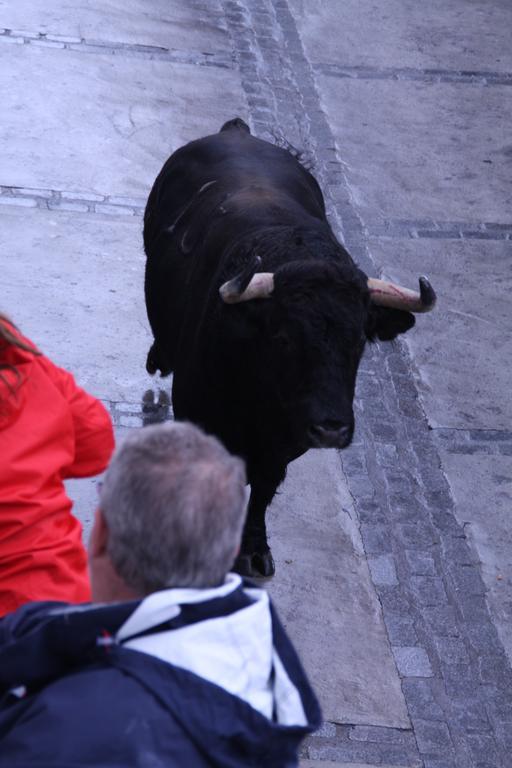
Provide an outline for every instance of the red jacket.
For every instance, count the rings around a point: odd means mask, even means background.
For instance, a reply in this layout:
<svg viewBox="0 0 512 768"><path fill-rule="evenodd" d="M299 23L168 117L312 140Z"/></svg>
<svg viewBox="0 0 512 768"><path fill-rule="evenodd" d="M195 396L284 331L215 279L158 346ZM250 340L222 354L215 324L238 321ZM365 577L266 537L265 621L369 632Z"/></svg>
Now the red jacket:
<svg viewBox="0 0 512 768"><path fill-rule="evenodd" d="M86 553L82 541L81 523L71 514L72 503L66 494L63 478L94 476L106 468L114 447L113 431L109 415L101 403L77 386L71 374L56 366L44 356L37 356L0 340L0 363L15 366L22 378L20 386L14 372L4 368L0 373L0 617L27 602L35 600L56 600L70 602L85 602L91 600ZM31 343L10 327L26 343ZM7 383L17 390L13 395Z"/></svg>

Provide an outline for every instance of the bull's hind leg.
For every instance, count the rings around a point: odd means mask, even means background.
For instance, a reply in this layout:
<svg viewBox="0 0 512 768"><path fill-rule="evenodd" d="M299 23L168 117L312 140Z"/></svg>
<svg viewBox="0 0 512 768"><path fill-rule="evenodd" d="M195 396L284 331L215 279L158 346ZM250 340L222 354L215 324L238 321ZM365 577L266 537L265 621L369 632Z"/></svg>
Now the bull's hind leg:
<svg viewBox="0 0 512 768"><path fill-rule="evenodd" d="M265 516L266 510L275 494L278 486L284 477L285 470L272 480L259 478L251 480L251 491L246 522L243 533L240 552L235 562L233 570L241 575L256 578L273 576L275 572L275 565L267 539Z"/></svg>

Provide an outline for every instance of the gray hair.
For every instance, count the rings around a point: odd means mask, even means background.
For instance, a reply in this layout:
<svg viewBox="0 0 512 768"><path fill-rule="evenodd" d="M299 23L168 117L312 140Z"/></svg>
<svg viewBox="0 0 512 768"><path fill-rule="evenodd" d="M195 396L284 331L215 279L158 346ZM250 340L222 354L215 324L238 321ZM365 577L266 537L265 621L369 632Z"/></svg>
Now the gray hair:
<svg viewBox="0 0 512 768"><path fill-rule="evenodd" d="M245 515L245 469L242 461L230 455L217 439L202 433L198 428L186 423L169 423L144 428L129 435L118 448L106 473L100 493L100 507L109 529L108 553L117 572L129 587L143 594L170 587L211 587L221 584L234 561L240 542Z"/></svg>

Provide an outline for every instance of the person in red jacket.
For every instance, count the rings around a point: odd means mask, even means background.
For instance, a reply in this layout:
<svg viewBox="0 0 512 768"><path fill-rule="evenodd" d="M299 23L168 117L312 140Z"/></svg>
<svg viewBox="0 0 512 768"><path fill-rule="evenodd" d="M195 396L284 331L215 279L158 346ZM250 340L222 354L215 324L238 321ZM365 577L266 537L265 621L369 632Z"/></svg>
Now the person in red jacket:
<svg viewBox="0 0 512 768"><path fill-rule="evenodd" d="M71 374L55 365L24 337L7 317L0 313L0 617L31 600L55 600L75 603L91 601L86 552L81 539L81 523L71 514L72 504L66 493L63 479L97 475L106 468L115 447L111 419L102 404L79 387Z"/></svg>

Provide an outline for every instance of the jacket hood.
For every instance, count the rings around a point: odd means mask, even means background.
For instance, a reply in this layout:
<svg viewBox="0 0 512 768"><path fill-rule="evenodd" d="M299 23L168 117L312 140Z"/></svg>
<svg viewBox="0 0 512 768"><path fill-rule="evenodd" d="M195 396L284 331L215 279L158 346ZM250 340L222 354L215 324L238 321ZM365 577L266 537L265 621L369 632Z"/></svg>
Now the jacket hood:
<svg viewBox="0 0 512 768"><path fill-rule="evenodd" d="M151 693L205 758L205 764L226 768L240 768L245 765L295 766L297 746L305 735L319 727L321 720L319 707L298 658L273 609L266 593L231 574L225 585L215 590L165 590L141 601L109 605L69 606L45 603L28 605L0 623L0 694L22 696L89 665L114 667ZM255 670L247 669L253 661ZM258 642L263 648L257 653Z"/></svg>

